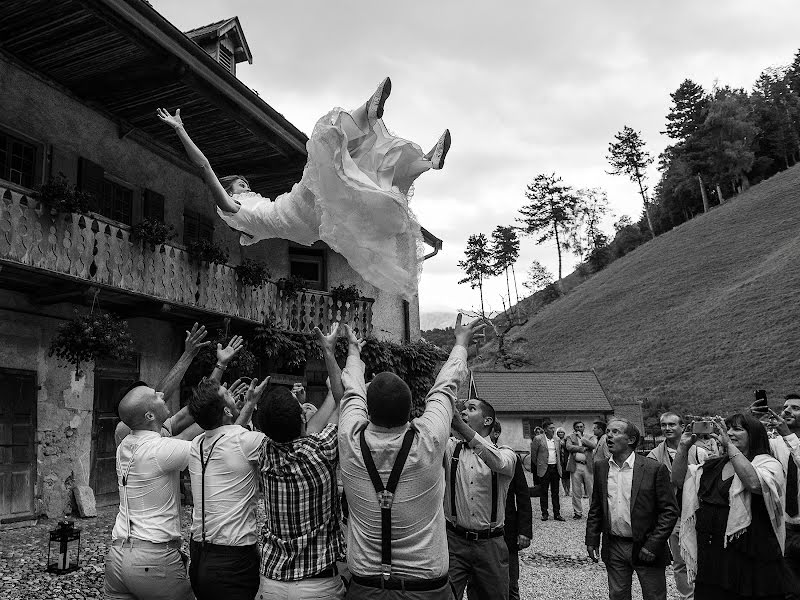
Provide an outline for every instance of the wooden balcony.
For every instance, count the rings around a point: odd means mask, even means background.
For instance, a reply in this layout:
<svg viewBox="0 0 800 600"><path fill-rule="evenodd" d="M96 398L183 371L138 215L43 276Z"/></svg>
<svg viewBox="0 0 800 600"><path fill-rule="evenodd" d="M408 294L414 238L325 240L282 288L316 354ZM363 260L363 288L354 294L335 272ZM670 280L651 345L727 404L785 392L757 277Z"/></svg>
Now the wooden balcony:
<svg viewBox="0 0 800 600"><path fill-rule="evenodd" d="M40 275L44 274L125 295L143 302L154 301L162 305L168 313L172 308L189 316L197 312L237 319L255 324L272 323L278 328L293 332L311 332L316 325L326 330L334 320L349 323L361 336L372 333L372 299L363 299L351 305L333 301L329 293L308 290L288 299L272 282L258 288L242 285L233 266L198 263L181 247L167 244L155 251L130 241L130 228L110 222L94 215L59 214L53 217L28 195L0 185L0 264ZM49 294L57 293L61 290L50 283Z"/></svg>

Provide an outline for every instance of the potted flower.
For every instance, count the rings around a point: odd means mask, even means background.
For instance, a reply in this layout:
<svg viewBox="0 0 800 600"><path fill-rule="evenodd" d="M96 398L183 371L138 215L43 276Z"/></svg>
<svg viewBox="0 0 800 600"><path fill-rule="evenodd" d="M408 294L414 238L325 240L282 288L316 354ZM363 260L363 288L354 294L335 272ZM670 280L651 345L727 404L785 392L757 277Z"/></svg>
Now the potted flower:
<svg viewBox="0 0 800 600"><path fill-rule="evenodd" d="M283 291L284 297L288 299L296 296L306 290L306 281L304 278L297 276L290 276L292 277L279 279L276 283L278 289Z"/></svg>
<svg viewBox="0 0 800 600"><path fill-rule="evenodd" d="M198 240L187 243L187 252L191 257L200 262L223 264L227 263L229 255L227 250L207 240Z"/></svg>
<svg viewBox="0 0 800 600"><path fill-rule="evenodd" d="M146 218L132 227L131 234L131 242L142 242L144 246L149 247L151 251L155 251L157 246L161 246L176 236L176 232L173 225L165 223L157 219Z"/></svg>
<svg viewBox="0 0 800 600"><path fill-rule="evenodd" d="M330 293L335 310L340 306L343 317L354 308L355 302L361 298L361 292L358 287L354 285L346 286L344 284L331 288Z"/></svg>
<svg viewBox="0 0 800 600"><path fill-rule="evenodd" d="M76 317L59 327L56 335L50 345L48 354L75 366L75 376L76 380L83 376L82 363L92 363L101 357L120 360L129 356L133 342L125 320L113 314L107 313L103 314L94 312L81 316L76 313Z"/></svg>
<svg viewBox="0 0 800 600"><path fill-rule="evenodd" d="M50 212L51 216L55 216L60 213L76 213L83 214L89 212L91 195L78 190L70 184L63 173L59 173L57 176L49 178L47 182L35 188L31 196Z"/></svg>
<svg viewBox="0 0 800 600"><path fill-rule="evenodd" d="M260 287L266 283L270 277L270 272L264 262L251 259L246 259L240 264L234 268L242 284L256 288Z"/></svg>

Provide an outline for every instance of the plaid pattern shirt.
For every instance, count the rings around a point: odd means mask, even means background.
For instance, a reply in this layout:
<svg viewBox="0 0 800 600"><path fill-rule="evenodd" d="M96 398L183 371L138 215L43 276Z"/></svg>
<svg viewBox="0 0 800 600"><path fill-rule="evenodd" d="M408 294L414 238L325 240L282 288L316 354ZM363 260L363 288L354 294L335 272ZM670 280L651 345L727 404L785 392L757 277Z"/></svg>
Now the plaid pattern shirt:
<svg viewBox="0 0 800 600"><path fill-rule="evenodd" d="M301 437L282 445L266 438L262 447L260 461L260 476L264 497L266 517L261 533L262 550L261 559L261 574L270 579L281 581L299 581L333 566L337 560L344 560L345 552L344 537L340 527L341 507L338 494L336 472L339 460L336 425L330 423L322 432Z"/></svg>

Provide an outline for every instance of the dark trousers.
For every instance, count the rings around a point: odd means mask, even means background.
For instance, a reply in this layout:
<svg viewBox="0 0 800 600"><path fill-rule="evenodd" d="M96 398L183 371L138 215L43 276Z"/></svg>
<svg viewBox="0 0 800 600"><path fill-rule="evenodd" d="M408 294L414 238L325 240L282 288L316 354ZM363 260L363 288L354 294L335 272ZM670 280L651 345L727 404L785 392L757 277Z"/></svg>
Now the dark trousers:
<svg viewBox="0 0 800 600"><path fill-rule="evenodd" d="M437 590L419 591L388 590L371 587L363 586L355 582L351 582L346 595L346 600L452 600L452 592L449 582Z"/></svg>
<svg viewBox="0 0 800 600"><path fill-rule="evenodd" d="M519 556L518 551L512 550L509 546L509 600L520 600L519 589ZM479 597L474 587L471 583L467 589L467 594L468 600L478 600Z"/></svg>
<svg viewBox="0 0 800 600"><path fill-rule="evenodd" d="M800 600L800 526L791 524L786 524L786 531L784 560L787 567L787 577L792 577L792 582L786 587L793 591L787 594L787 600Z"/></svg>
<svg viewBox="0 0 800 600"><path fill-rule="evenodd" d="M197 600L253 600L258 591L260 582L259 574L260 558L257 545L245 546L224 546L209 544L203 545L199 542L191 541L190 548L191 561L189 571L191 585Z"/></svg>
<svg viewBox="0 0 800 600"><path fill-rule="evenodd" d="M607 570L610 600L631 600L632 575L635 570L642 589L642 598L649 600L666 600L666 579L664 566L633 565L633 542L606 536L604 542L607 552L607 559L603 559Z"/></svg>
<svg viewBox="0 0 800 600"><path fill-rule="evenodd" d="M560 506L559 491L560 477L556 465L548 465L547 470L544 475L540 478L541 489L540 502L542 517L548 517L548 499L547 492L549 488L552 500L553 510L553 517L560 516Z"/></svg>
<svg viewBox="0 0 800 600"><path fill-rule="evenodd" d="M456 600L462 600L467 583L475 592L477 600L507 600L509 585L509 553L503 536L488 539L473 541L467 540L449 531L447 533L449 553L449 574Z"/></svg>

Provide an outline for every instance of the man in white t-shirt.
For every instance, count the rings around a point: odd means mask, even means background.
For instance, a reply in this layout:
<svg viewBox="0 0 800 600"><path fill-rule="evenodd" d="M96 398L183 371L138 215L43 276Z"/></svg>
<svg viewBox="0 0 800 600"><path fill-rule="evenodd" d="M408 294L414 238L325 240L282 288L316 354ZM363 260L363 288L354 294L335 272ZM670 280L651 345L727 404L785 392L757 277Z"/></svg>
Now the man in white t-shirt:
<svg viewBox="0 0 800 600"><path fill-rule="evenodd" d="M257 544L256 495L258 489L257 466L265 436L261 433L247 430L241 424L249 422L252 408L261 396L269 381L267 377L261 385L254 378L247 389L244 406L249 408L239 413L234 399L236 383L229 390L214 379L203 380L195 389L188 405L192 418L206 431L191 442L189 466L194 504L190 549L191 563L189 572L192 588L197 599L253 600L259 587L259 553Z"/></svg>

